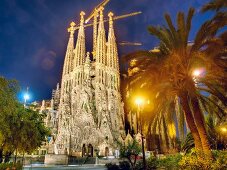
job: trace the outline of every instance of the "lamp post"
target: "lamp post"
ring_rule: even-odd
[[[29,87],[27,87],[26,93],[25,93],[23,97],[24,97],[24,107],[26,107],[26,103],[28,99],[29,101],[30,95],[29,97],[28,91]]]
[[[143,164],[144,168],[142,169],[146,170],[146,160],[145,155],[144,140],[143,132],[142,128],[143,130],[142,125],[142,120],[140,112],[141,112],[141,107],[144,102],[142,98],[136,98],[135,102],[137,106],[136,120],[137,126],[137,134],[139,130],[139,126],[140,128],[141,135],[142,141],[142,148],[143,160]]]

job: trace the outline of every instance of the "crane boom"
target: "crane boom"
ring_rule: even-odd
[[[113,20],[116,20],[125,18],[130,17],[141,14],[142,13],[140,10],[139,12],[135,12],[123,15],[113,17]],[[93,25],[93,23],[88,24],[84,25],[84,27],[88,27]],[[108,19],[104,19],[104,22],[110,21]],[[79,28],[79,26],[78,26],[74,29],[78,30]],[[98,21],[97,24],[99,23]]]
[[[89,22],[91,18],[96,17],[97,17],[97,11],[98,11],[100,7],[105,7],[110,0],[105,0],[102,2],[94,8],[94,9],[85,21],[85,23],[88,23]]]
[[[113,17],[113,21],[114,20],[120,19],[133,16],[138,15],[142,13],[141,11],[137,12],[136,12],[123,15],[119,16]]]
[[[122,41],[124,42],[120,42],[119,45],[124,46],[141,46],[142,44],[143,43],[135,42],[130,42]]]

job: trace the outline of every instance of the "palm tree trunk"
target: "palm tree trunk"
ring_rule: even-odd
[[[203,149],[203,150],[207,155],[208,153],[208,156],[212,157],[212,155],[210,145],[209,143],[207,134],[205,126],[204,117],[202,112],[201,111],[199,104],[198,99],[194,97],[194,99],[193,97],[191,101],[192,103],[192,107],[194,114],[194,119],[199,133]]]
[[[181,141],[183,141],[185,135],[184,130],[184,123],[185,117],[184,119],[184,114],[182,114],[180,107],[180,105],[179,100],[177,95],[175,98],[175,109],[177,121],[177,125],[178,129],[177,128],[179,135],[180,142]]]
[[[183,95],[179,96],[180,98],[180,102],[183,108],[185,114],[185,118],[188,126],[190,130],[194,140],[195,146],[196,149],[199,150],[203,150],[203,149],[199,133],[196,125],[194,121],[194,117],[193,116],[189,105],[188,100],[187,94],[181,94]]]

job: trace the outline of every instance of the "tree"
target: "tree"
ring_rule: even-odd
[[[126,145],[124,144],[120,144],[120,157],[125,158],[127,158],[130,164],[132,169],[135,169],[136,162],[139,154],[142,150],[139,144],[135,138],[133,138],[133,140]]]
[[[227,1],[225,0],[213,0],[203,6],[201,10],[202,12],[211,11],[209,10],[215,11],[219,11],[226,8],[227,6]]]
[[[161,113],[164,109],[170,110],[175,103],[176,95],[185,116],[186,121],[194,139],[196,148],[204,151],[211,155],[210,148],[205,125],[203,113],[201,105],[207,106],[211,103],[217,105],[215,100],[211,100],[203,93],[206,92],[211,94],[218,98],[225,106],[227,100],[223,93],[227,85],[226,81],[227,76],[226,71],[227,69],[226,58],[222,56],[226,53],[226,48],[227,32],[224,32],[217,36],[216,35],[221,28],[226,25],[227,16],[223,14],[220,14],[218,20],[208,20],[203,24],[197,33],[192,44],[188,44],[188,38],[190,31],[192,18],[194,14],[194,9],[190,8],[186,19],[183,12],[179,12],[177,16],[177,27],[174,26],[172,20],[168,14],[165,15],[167,26],[158,27],[152,26],[147,27],[150,34],[156,36],[160,41],[158,49],[146,51],[140,51],[130,54],[125,57],[126,61],[134,60],[134,65],[130,67],[131,71],[133,72],[131,78],[131,87],[138,85],[143,88],[145,87],[151,89],[156,96],[155,101],[157,108],[157,113]],[[203,72],[197,78],[193,74],[194,70],[198,68],[202,69]],[[204,107],[206,112],[206,107]]]
[[[5,157],[7,162],[9,156],[15,151],[16,156],[14,157],[16,162],[16,157],[18,152],[23,153],[27,152],[30,153],[34,150],[41,146],[42,142],[46,140],[46,136],[49,135],[49,132],[44,125],[43,120],[43,116],[37,112],[30,109],[24,108],[24,106],[18,102],[16,98],[16,94],[18,89],[18,85],[15,81],[11,80],[7,80],[3,78],[0,78],[0,106],[1,104],[0,111],[0,158],[2,162],[3,154]]]
[[[11,133],[10,128],[8,123],[6,123],[7,119],[9,122],[8,116],[12,115],[15,112],[17,103],[16,98],[16,94],[19,89],[19,87],[17,81],[13,80],[8,80],[3,77],[0,77],[0,162],[1,164],[4,152],[7,155],[11,154],[11,147],[9,146],[7,146],[7,140],[10,136]]]

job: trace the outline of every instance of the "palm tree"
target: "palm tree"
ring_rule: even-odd
[[[227,7],[227,1],[225,0],[213,0],[203,6],[201,10],[203,12],[210,11],[208,10],[217,11],[223,10],[222,9]]]
[[[201,107],[201,100],[203,105],[207,105],[209,103],[216,103],[216,101],[208,99],[202,92],[207,92],[217,97],[222,103],[226,105],[227,98],[222,93],[227,85],[226,81],[227,76],[226,72],[227,68],[226,59],[222,54],[226,54],[226,49],[227,31],[215,37],[216,33],[224,26],[226,25],[227,17],[226,15],[219,15],[219,20],[209,20],[203,24],[197,33],[193,43],[191,44],[188,43],[188,38],[190,31],[192,18],[194,14],[194,9],[190,7],[186,20],[183,12],[179,12],[177,16],[177,27],[174,26],[170,17],[167,13],[165,17],[168,27],[163,26],[161,27],[149,26],[148,30],[150,34],[156,36],[160,41],[159,48],[154,50],[146,51],[140,51],[130,54],[125,57],[126,61],[131,61],[133,58],[134,65],[130,67],[131,79],[131,86],[139,85],[152,88],[156,95],[155,101],[157,105],[157,109],[171,109],[176,100],[176,96],[178,97],[179,103],[184,113],[187,124],[195,141],[195,147],[206,152],[211,155],[210,148],[206,131],[203,114]],[[193,72],[197,68],[201,68],[205,71],[198,77],[193,76]]]

